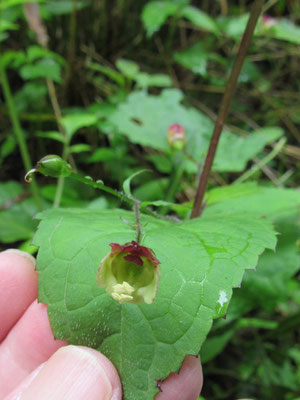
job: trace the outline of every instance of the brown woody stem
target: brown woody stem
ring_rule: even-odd
[[[220,136],[221,135],[232,97],[234,93],[239,75],[245,58],[252,39],[255,27],[263,6],[265,0],[255,0],[251,12],[242,40],[239,47],[238,53],[233,66],[222,100],[208,151],[203,170],[199,183],[191,216],[191,219],[200,216],[203,199],[207,184],[209,174],[212,166]]]

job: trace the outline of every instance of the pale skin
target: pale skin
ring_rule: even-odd
[[[97,351],[83,346],[71,346],[60,340],[54,340],[49,323],[46,305],[37,303],[37,292],[38,278],[33,258],[17,250],[11,250],[0,253],[0,399],[7,400],[34,400],[38,399],[49,400],[122,400],[122,389],[118,374],[112,363],[103,355]],[[160,383],[161,392],[156,395],[155,400],[196,400],[201,390],[203,381],[201,365],[199,359],[193,356],[187,356],[182,365],[179,374],[172,373],[166,380]]]

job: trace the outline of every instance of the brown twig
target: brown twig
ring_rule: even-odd
[[[191,216],[192,219],[199,216],[201,211],[201,207],[207,183],[208,178],[213,162],[219,140],[228,111],[231,99],[235,90],[238,78],[252,38],[257,21],[261,12],[264,0],[256,0],[253,5],[250,17],[241,42],[227,85],[225,92],[223,96],[218,116],[214,129],[203,171],[199,183]]]

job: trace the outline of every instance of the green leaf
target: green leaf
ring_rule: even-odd
[[[239,16],[231,16],[221,17],[218,19],[218,23],[222,31],[228,36],[233,37],[238,39],[242,36],[244,32],[249,18],[249,14],[247,13]]]
[[[143,10],[142,15],[142,21],[145,27],[147,33],[147,37],[151,37],[155,32],[159,30],[169,16],[174,16],[177,12],[182,6],[182,4],[177,2],[167,1],[152,1],[147,3]]]
[[[257,216],[266,217],[275,217],[279,215],[288,215],[295,212],[295,210],[300,208],[300,192],[293,189],[283,189],[279,188],[258,186],[254,183],[250,184],[244,184],[215,189],[208,193],[207,197],[208,203],[215,203],[207,206],[204,211],[204,215],[211,216],[219,214],[231,214],[232,212],[252,214]],[[229,192],[234,193],[231,199],[229,196]],[[215,195],[219,197],[219,201],[216,203],[216,199]],[[222,199],[222,192],[227,194]]]
[[[96,211],[81,209],[53,209],[40,214],[41,221],[33,243],[40,246],[37,262],[39,273],[39,301],[47,304],[51,325],[56,338],[65,339],[70,343],[94,347],[110,358],[117,368],[123,382],[124,400],[150,400],[158,390],[154,381],[166,378],[170,372],[178,370],[186,354],[197,354],[210,328],[213,319],[224,315],[234,287],[240,284],[245,268],[253,268],[265,247],[274,248],[275,242],[274,231],[268,221],[245,215],[234,215],[215,218],[204,217],[177,224],[142,215],[141,223],[144,227],[144,245],[154,250],[161,263],[161,277],[155,302],[150,305],[119,304],[96,285],[96,272],[102,258],[108,253],[110,242],[124,243],[133,239],[132,229],[121,221],[120,216],[134,224],[133,214],[122,210]]]
[[[92,163],[97,162],[101,162],[105,161],[114,160],[122,158],[122,155],[124,154],[118,154],[118,151],[116,155],[116,151],[114,150],[116,149],[103,147],[98,149],[88,158],[87,162]]]
[[[176,89],[165,89],[159,96],[149,95],[143,91],[133,93],[128,96],[126,101],[118,106],[116,110],[106,118],[120,134],[126,135],[131,142],[151,147],[169,154],[170,150],[167,140],[168,127],[175,122],[179,123],[185,127],[187,142],[186,151],[198,162],[203,162],[208,148],[214,125],[210,119],[195,108],[182,106],[181,102],[183,95],[181,91]],[[213,169],[219,171],[241,171],[245,168],[248,161],[263,149],[265,145],[275,140],[283,134],[282,129],[275,127],[266,127],[244,137],[237,136],[227,131],[223,131],[214,163]]]
[[[53,59],[62,65],[65,65],[66,63],[63,57],[62,57],[58,54],[54,52],[36,45],[34,45],[27,48],[27,58],[28,62],[32,62],[37,60],[41,58],[44,59]]]
[[[76,153],[89,152],[91,149],[91,145],[80,143],[73,145],[69,148],[70,153]]]
[[[300,44],[300,27],[295,24],[291,21],[285,18],[273,18],[274,24],[269,26],[260,19],[255,30],[255,36],[264,36],[285,41],[296,44]],[[219,25],[225,34],[231,37],[238,39],[243,33],[246,27],[249,16],[249,14],[244,14],[240,16],[234,16],[222,17],[218,19]]]
[[[44,59],[38,61],[34,64],[29,65],[29,64],[23,66],[20,70],[20,75],[24,80],[28,80],[40,78],[49,78],[56,82],[61,83],[61,69],[59,64],[54,60],[50,58]]]
[[[16,30],[18,29],[18,25],[15,24],[9,21],[5,20],[2,17],[2,20],[0,22],[0,32],[3,32],[7,30]]]
[[[108,77],[115,82],[120,86],[124,86],[125,82],[125,78],[119,73],[112,68],[98,64],[90,62],[87,62],[87,67],[92,70],[95,71],[99,72],[103,74]]]
[[[218,34],[220,33],[219,27],[218,26],[214,19],[209,16],[209,15],[197,8],[189,5],[185,7],[181,10],[180,11],[179,15],[187,19],[195,25],[201,29]]]
[[[0,4],[0,10],[3,9],[21,4],[22,4],[32,1],[30,0],[2,0]],[[46,0],[44,0],[36,0],[36,2],[42,2]]]
[[[280,233],[278,240],[278,244],[275,253],[271,251],[266,251],[262,256],[259,261],[257,269],[257,273],[252,273],[255,271],[247,271],[244,278],[242,290],[236,293],[237,297],[236,301],[242,298],[241,302],[247,302],[247,311],[251,308],[257,308],[269,311],[273,311],[283,302],[287,301],[288,295],[287,287],[289,281],[300,269],[300,256],[296,241],[300,239],[300,226],[298,221],[299,215],[295,214],[287,217],[280,217],[275,219],[276,230]]]
[[[148,169],[144,169],[134,173],[126,179],[123,183],[123,189],[125,194],[130,197],[131,195],[131,191],[130,187],[132,179],[137,176],[145,172],[150,172],[152,171]]]
[[[44,11],[45,11],[50,14],[55,15],[62,15],[71,13],[73,9],[74,5],[74,1],[72,0],[47,0],[46,4],[42,7]],[[90,3],[89,1],[77,0],[76,1],[76,10],[79,10],[83,8],[88,6]]]
[[[203,43],[197,41],[197,43],[188,48],[181,52],[175,53],[174,57],[175,61],[187,68],[193,71],[194,73],[205,76],[206,72],[207,62],[209,58],[209,52],[204,49]]]
[[[17,183],[12,181],[13,182],[1,183],[0,186],[0,241],[4,243],[9,243],[21,240],[30,239],[32,238],[38,222],[31,218],[38,212],[38,210],[33,199],[24,197],[23,199],[24,192],[21,186]],[[3,210],[1,210],[2,206]]]
[[[63,143],[64,141],[64,139],[61,133],[57,131],[47,131],[45,132],[36,132],[35,136],[36,135],[38,137],[50,139]]]
[[[145,89],[149,87],[168,87],[172,86],[172,82],[171,78],[167,75],[163,74],[150,74],[143,72],[138,72],[134,79],[137,83],[137,87]]]
[[[117,68],[118,68],[123,75],[130,79],[134,79],[136,75],[139,71],[139,65],[134,62],[130,60],[122,59],[118,59],[116,63]]]
[[[15,150],[16,146],[16,141],[14,136],[10,134],[6,138],[1,144],[0,149],[0,166],[1,166],[5,158],[9,155]]]
[[[264,29],[261,33],[273,38],[290,42],[296,44],[300,44],[300,26],[295,25],[293,22],[287,19],[275,19],[275,25],[274,25],[269,29]]]
[[[90,126],[95,125],[98,120],[98,118],[96,114],[87,112],[76,112],[78,113],[71,114],[65,115],[67,116],[62,117],[60,121],[65,130],[67,136],[69,140],[71,140],[72,136],[81,128]]]
[[[267,250],[259,260],[257,272],[247,271],[243,281],[242,289],[237,291],[230,306],[228,318],[237,318],[254,308],[273,310],[283,301],[285,301],[288,294],[286,289],[288,281],[300,268],[300,258],[297,246],[297,241],[300,235],[298,219],[300,204],[300,193],[296,190],[257,186],[255,182],[236,185],[211,190],[206,196],[207,204],[203,214],[209,216],[229,215],[233,212],[251,214],[257,216],[272,218],[275,223],[276,230],[280,233],[276,253]]]

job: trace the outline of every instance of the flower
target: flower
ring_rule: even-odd
[[[277,20],[276,19],[265,14],[265,15],[262,16],[262,21],[263,27],[268,28],[270,28],[277,24]]]
[[[181,124],[177,123],[173,123],[173,124],[169,126],[167,139],[168,143],[172,149],[177,150],[181,150],[185,147],[186,143],[186,140],[185,129]]]
[[[120,303],[129,302],[136,304],[144,302],[148,304],[153,302],[156,295],[160,273],[159,266],[160,262],[155,256],[154,251],[137,243],[137,242],[133,241],[122,245],[115,243],[110,243],[111,250],[102,260],[97,272],[97,285],[102,288],[106,287],[107,293]]]

